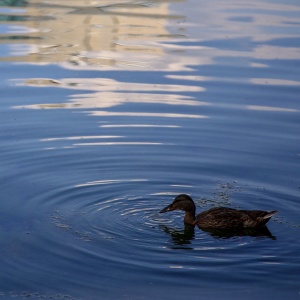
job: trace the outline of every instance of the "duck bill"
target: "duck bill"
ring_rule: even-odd
[[[171,204],[167,206],[160,211],[160,213],[163,213],[174,210],[172,207],[172,204]]]

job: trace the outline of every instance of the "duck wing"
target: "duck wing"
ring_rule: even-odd
[[[277,210],[271,211],[253,210],[242,210],[240,211],[247,215],[252,219],[254,223],[254,227],[257,226],[261,226],[266,224],[270,219],[270,218],[278,212]],[[253,226],[248,226],[251,227]]]
[[[268,212],[259,210],[239,210],[231,208],[223,207],[216,207],[218,208],[213,208],[198,214],[194,223],[196,225],[197,225],[201,228],[220,228],[224,229],[235,228],[253,228],[262,226],[266,224],[273,215],[277,213],[277,211],[272,211]]]
[[[224,228],[222,229],[232,228],[243,227],[245,219],[249,218],[248,216],[238,210],[230,208],[224,207],[216,207],[218,208],[213,208],[198,214],[195,221],[195,225],[197,225],[201,228]]]

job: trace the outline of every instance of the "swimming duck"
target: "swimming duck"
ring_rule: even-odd
[[[181,210],[185,211],[185,215],[184,220],[185,223],[193,226],[197,225],[201,228],[216,228],[223,229],[246,228],[257,228],[265,225],[269,221],[272,216],[278,212],[277,210],[266,212],[268,211],[256,210],[239,210],[231,208],[225,207],[220,207],[212,208],[208,210],[202,212],[195,216],[196,208],[193,199],[189,196],[185,194],[181,194],[176,197],[172,203],[160,211],[160,213],[164,213],[170,211],[177,210]]]

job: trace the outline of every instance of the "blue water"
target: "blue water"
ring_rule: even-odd
[[[299,138],[300,126],[300,4],[296,1],[253,1],[246,3],[215,1],[71,1],[8,1],[0,1],[0,138],[1,154],[0,249],[0,299],[187,299],[299,299],[300,295],[300,219],[300,143]],[[184,227],[182,211],[159,215],[160,210],[171,202],[181,192],[192,196],[199,211],[220,205],[246,209],[280,210],[268,224],[269,233],[225,236]]]

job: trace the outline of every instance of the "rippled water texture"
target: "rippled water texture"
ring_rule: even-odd
[[[300,229],[299,208],[300,176],[300,103],[300,2],[295,0],[231,1],[171,0],[136,1],[90,0],[63,1],[59,0],[1,0],[0,5],[0,136],[1,156],[0,247],[0,299],[134,299],[299,299]],[[258,232],[248,231],[241,234],[208,232],[183,226],[183,212],[159,214],[160,210],[167,205],[180,193],[187,193],[194,198],[198,211],[221,205],[247,209],[280,210],[268,224],[268,229]]]

